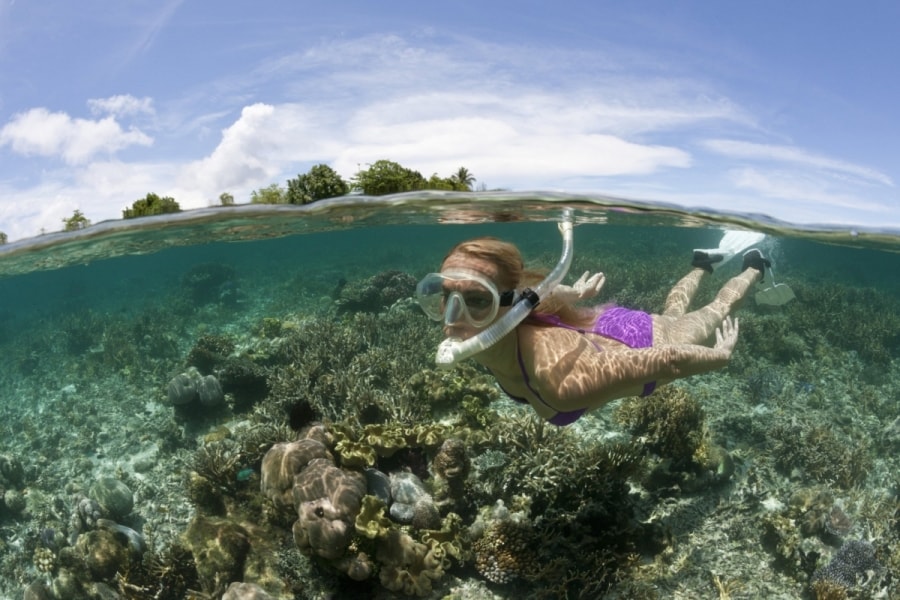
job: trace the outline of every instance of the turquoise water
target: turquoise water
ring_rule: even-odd
[[[578,597],[663,598],[803,598],[823,594],[824,581],[865,597],[898,595],[898,479],[900,363],[900,236],[895,232],[817,230],[739,216],[686,214],[672,207],[558,196],[433,196],[387,201],[348,200],[305,207],[244,207],[211,209],[137,221],[105,223],[74,234],[55,234],[0,247],[0,556],[0,593],[19,598],[24,591],[86,598],[110,588],[126,598],[181,597],[196,589],[218,598],[230,582],[259,583],[273,598],[403,597],[404,592],[437,598]],[[438,267],[449,246],[471,236],[492,235],[517,243],[530,266],[551,269],[561,251],[556,226],[562,204],[576,208],[575,259],[567,282],[587,269],[608,275],[600,300],[658,312],[671,285],[688,271],[692,249],[715,247],[726,223],[770,233],[762,246],[774,263],[774,280],[791,286],[797,299],[781,308],[747,303],[740,309],[741,335],[732,363],[722,371],[679,381],[654,401],[614,403],[561,430],[541,425],[527,408],[510,402],[472,361],[449,374],[434,370],[433,351],[441,333],[409,300],[415,280]],[[359,474],[367,464],[387,475],[410,471],[420,477],[438,515],[426,524],[387,523],[420,556],[411,564],[395,565],[385,539],[357,534],[338,556],[311,558],[297,547],[290,531],[296,512],[280,510],[259,490],[263,456],[276,443],[296,439],[310,423],[323,420],[337,465]],[[870,542],[874,575],[857,588],[825,569],[843,543]],[[170,383],[191,369],[218,380],[222,397],[176,406]],[[441,474],[440,443],[459,439],[469,472],[456,492]],[[354,581],[346,561],[366,552],[374,569]],[[202,549],[212,539],[236,539],[217,561]],[[700,290],[698,302],[710,299],[727,277],[718,271]],[[131,509],[114,510],[100,499],[130,493]],[[737,260],[722,271],[737,273]],[[385,450],[387,437],[400,449]]]

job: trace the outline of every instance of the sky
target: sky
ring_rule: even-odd
[[[62,229],[62,220],[78,209],[93,222],[121,218],[123,209],[150,192],[174,197],[183,209],[216,205],[223,191],[246,203],[252,191],[296,176],[323,162],[347,179],[376,160],[389,159],[425,175],[448,176],[464,165],[476,178],[476,187],[606,194],[700,208],[763,214],[795,224],[885,228],[900,228],[900,84],[896,61],[900,53],[900,3],[893,1],[612,1],[458,0],[452,3],[411,1],[189,0],[0,0],[0,230],[13,240]]]

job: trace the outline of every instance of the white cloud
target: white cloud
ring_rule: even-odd
[[[768,171],[751,168],[731,170],[731,176],[737,188],[748,189],[770,198],[777,198],[807,205],[814,205],[822,219],[832,208],[847,209],[854,211],[869,212],[876,216],[880,214],[889,214],[891,208],[882,202],[866,199],[853,191],[841,189],[830,181],[814,175],[788,171],[774,170]]]
[[[309,162],[328,162],[345,177],[351,177],[358,168],[379,159],[389,159],[419,171],[427,177],[434,173],[446,176],[462,165],[477,171],[480,180],[499,185],[538,185],[576,175],[603,176],[646,174],[667,168],[683,168],[691,165],[690,154],[676,147],[635,142],[604,132],[602,109],[582,114],[583,118],[555,116],[566,114],[567,95],[523,95],[510,99],[487,93],[431,92],[342,108],[291,103],[277,105],[257,104],[245,107],[237,121],[223,131],[221,140],[211,154],[186,166],[179,181],[186,187],[194,186],[208,196],[217,196],[223,190],[248,189],[293,176]]]
[[[243,108],[240,118],[222,132],[221,140],[211,154],[204,158],[187,164],[182,170],[179,181],[182,186],[199,190],[203,193],[215,197],[223,191],[241,190],[268,184],[282,178],[299,164],[308,161],[326,162],[336,153],[341,141],[340,131],[331,131],[314,110],[297,104],[273,105],[258,103]]]
[[[714,152],[733,158],[746,159],[794,164],[806,167],[854,177],[872,183],[888,186],[893,186],[893,182],[890,177],[874,169],[831,158],[810,152],[798,147],[764,144],[733,140],[716,139],[705,141],[704,146]]]
[[[73,118],[63,112],[51,112],[44,108],[35,108],[14,116],[0,131],[0,146],[10,146],[14,152],[27,156],[61,157],[67,164],[84,164],[98,154],[110,154],[132,145],[150,146],[154,140],[138,129],[123,130],[119,123],[111,116],[96,120]]]
[[[150,97],[139,98],[129,95],[118,95],[107,98],[101,99],[91,99],[87,101],[92,114],[97,115],[102,115],[106,114],[114,116],[122,116],[138,114],[154,114],[153,101]]]

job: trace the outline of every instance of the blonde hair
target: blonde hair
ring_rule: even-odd
[[[461,254],[488,261],[497,266],[498,271],[495,283],[501,292],[509,290],[521,290],[527,287],[534,287],[545,278],[546,272],[526,269],[520,251],[514,244],[492,237],[480,237],[461,242],[452,247],[443,260],[455,254]],[[536,309],[538,313],[555,315],[567,324],[588,329],[592,326],[597,313],[596,309],[574,307],[551,297],[542,300]]]

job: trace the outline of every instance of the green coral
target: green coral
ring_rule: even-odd
[[[437,413],[456,412],[461,406],[464,410],[464,418],[467,423],[484,427],[488,426],[493,419],[487,408],[490,403],[498,399],[500,395],[492,377],[482,370],[464,363],[451,371],[430,369],[423,370],[415,374],[408,382],[408,392],[421,402],[425,402]]]
[[[403,428],[394,425],[376,424],[370,424],[363,427],[360,437],[360,441],[370,445],[379,457],[390,458],[399,450],[407,447],[407,444]]]
[[[462,519],[458,514],[450,512],[442,521],[441,530],[423,530],[422,535],[422,542],[427,545],[439,556],[449,556],[461,562],[468,560],[470,553],[470,546],[467,531]]]
[[[409,433],[410,444],[432,450],[436,450],[444,441],[449,433],[449,429],[442,425],[435,423],[423,423],[413,427]]]
[[[436,552],[427,545],[417,541],[408,534],[397,530],[391,530],[388,535],[378,541],[376,559],[381,565],[379,576],[383,586],[392,591],[400,592],[408,596],[425,597],[433,590],[433,581],[440,579],[444,574],[445,563],[440,551]]]
[[[340,457],[342,466],[349,468],[359,468],[370,467],[375,464],[377,457],[375,449],[371,446],[363,442],[358,442],[346,439],[338,442],[335,446],[335,451]]]
[[[373,539],[385,537],[393,527],[393,522],[385,516],[385,512],[386,506],[382,500],[375,496],[371,495],[365,495],[362,500],[361,509],[355,520],[355,528],[357,533],[369,539]]]

